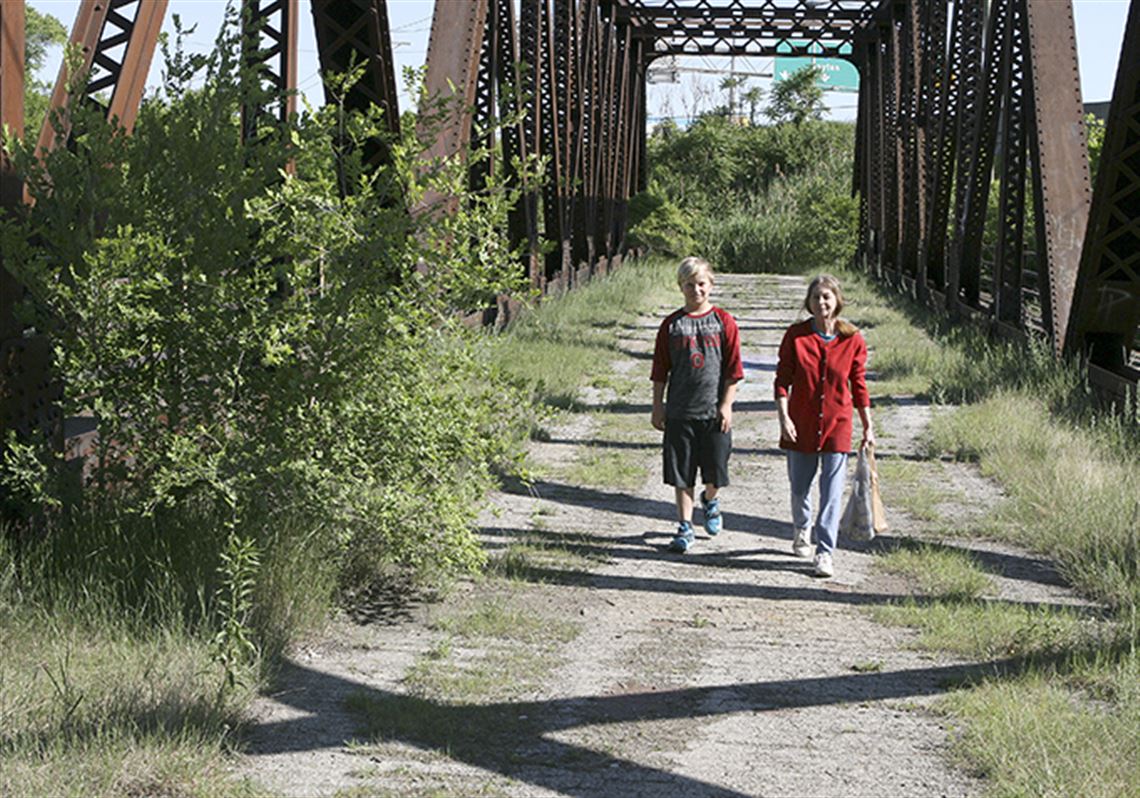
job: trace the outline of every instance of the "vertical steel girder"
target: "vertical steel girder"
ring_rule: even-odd
[[[1136,389],[1140,380],[1140,204],[1140,2],[1133,0],[1130,8],[1100,160],[1071,312],[1066,346],[1069,351],[1086,356],[1093,384],[1119,398]]]
[[[948,46],[947,36],[950,8],[944,3],[933,0],[928,5],[926,54],[925,104],[925,118],[928,131],[926,153],[926,210],[925,235],[922,239],[918,272],[918,291],[920,296],[945,301],[947,223],[953,179],[953,167],[957,144],[955,133],[958,114],[958,72],[956,66],[961,51],[957,25],[952,27]]]
[[[0,434],[15,431],[25,439],[37,433],[58,441],[61,426],[56,404],[60,387],[50,374],[51,353],[49,343],[43,334],[26,335],[15,313],[15,307],[24,294],[23,288],[3,267],[3,253],[0,251]],[[11,135],[24,136],[24,98],[25,10],[22,0],[18,2],[0,2],[0,123]],[[23,185],[6,157],[0,152],[0,214],[9,212],[23,202]]]
[[[523,145],[530,156],[545,156],[542,146],[546,140],[541,134],[544,126],[542,94],[543,77],[548,66],[544,61],[545,49],[542,45],[542,28],[544,24],[544,16],[538,0],[521,0],[519,20],[519,59],[521,63],[520,93],[527,102],[527,111],[522,123]],[[545,287],[545,270],[542,260],[539,216],[541,191],[536,188],[528,187],[523,193],[520,201],[526,209],[529,275],[529,281],[534,288],[541,290]]]
[[[891,280],[897,280],[902,218],[905,207],[902,197],[904,176],[903,151],[899,109],[899,98],[901,91],[902,66],[901,55],[899,7],[892,4],[890,17],[885,28],[885,50],[882,62],[881,87],[884,117],[883,134],[886,150],[883,163],[883,212],[884,216],[883,271]]]
[[[903,69],[899,100],[899,119],[902,150],[902,190],[900,208],[901,247],[898,263],[900,274],[911,281],[917,276],[920,242],[923,238],[923,226],[925,219],[925,130],[921,123],[924,52],[920,45],[922,34],[920,15],[926,4],[917,0],[901,6],[900,57]]]
[[[561,164],[561,181],[555,186],[561,258],[559,266],[568,288],[575,284],[575,270],[579,260],[573,246],[574,240],[573,221],[576,196],[574,183],[577,149],[580,133],[578,121],[578,105],[579,89],[577,69],[578,57],[578,27],[577,0],[553,0],[553,8],[554,69],[551,75],[552,91],[556,93],[555,118],[558,129],[559,146],[555,156]]]
[[[433,16],[428,48],[424,90],[433,103],[441,99],[451,104],[427,152],[428,158],[441,159],[464,156],[471,140],[471,128],[476,97],[477,79],[489,4],[488,0],[467,0],[458,4],[437,4]],[[456,198],[430,195],[424,198],[423,206],[449,212],[456,208]]]
[[[860,190],[866,197],[862,255],[873,269],[906,283],[913,274],[918,295],[945,302],[951,311],[978,314],[1007,329],[1045,332],[1058,352],[1063,346],[1089,201],[1087,152],[1082,121],[1071,5],[1057,0],[893,0],[878,12],[875,25],[862,34],[871,41],[859,64],[874,84],[865,94],[866,112],[882,116],[882,135],[875,138],[871,122],[861,121]],[[991,184],[997,182],[996,221],[989,218]]]
[[[564,287],[563,255],[565,251],[562,224],[562,188],[566,183],[565,164],[562,158],[563,125],[559,124],[564,117],[559,112],[559,94],[557,84],[557,65],[554,17],[549,0],[537,0],[540,23],[537,30],[539,37],[536,48],[541,49],[542,68],[538,88],[538,96],[541,106],[538,150],[548,161],[546,180],[543,189],[543,227],[545,240],[551,245],[546,255],[544,278],[545,283],[552,281]]]
[[[24,132],[24,68],[25,46],[25,12],[24,3],[0,2],[0,130],[5,130],[16,137],[22,137]],[[0,151],[0,210],[20,204],[22,200],[22,184],[4,154]]]
[[[129,132],[133,127],[167,6],[167,0],[82,0],[70,40],[82,53],[82,69],[86,74],[86,85],[77,90],[83,101],[101,107],[107,119]],[[58,132],[49,119],[43,120],[38,143],[39,150],[51,150],[60,143],[56,137],[62,135],[65,140],[70,133],[69,121],[63,118]],[[51,109],[66,109],[72,90],[72,79],[63,63],[55,84],[50,104]],[[99,97],[110,94],[105,106]]]
[[[953,133],[957,143],[957,155],[953,180],[955,186],[952,222],[953,228],[944,289],[947,303],[950,308],[956,307],[962,284],[972,285],[976,282],[977,262],[980,257],[980,234],[977,240],[979,248],[975,254],[962,252],[968,242],[964,235],[967,217],[978,201],[971,178],[977,160],[979,143],[982,137],[975,133],[981,124],[984,89],[983,57],[985,50],[985,0],[959,0],[954,7],[953,19],[955,29],[951,39],[958,43],[958,49],[951,53],[957,93],[957,120]]]
[[[1001,10],[1005,15],[1005,36],[1000,48],[1001,61],[998,71],[998,85],[1006,87],[997,125],[999,139],[997,147],[1002,154],[998,204],[998,225],[992,277],[993,317],[1016,328],[1022,324],[1022,299],[1024,256],[1027,150],[1027,122],[1026,105],[1028,97],[1024,9],[1016,2],[1010,2]]]
[[[968,308],[982,308],[983,263],[983,243],[994,161],[1002,83],[1000,51],[1003,44],[1008,18],[1008,7],[1014,0],[994,0],[990,6],[989,16],[984,28],[984,46],[978,57],[977,93],[973,107],[966,109],[966,119],[970,124],[969,129],[961,131],[971,144],[966,150],[970,158],[959,178],[963,186],[957,215],[953,254],[958,270],[958,282],[947,297],[954,312],[962,306]]]
[[[391,133],[399,132],[399,112],[386,0],[312,0],[312,13],[322,75],[346,73],[353,65],[364,64],[364,73],[359,81],[348,88],[343,100],[345,109],[359,111],[372,107],[383,108],[385,128]],[[380,140],[365,144],[362,159],[366,167],[374,169],[388,160],[387,148]],[[326,100],[333,101],[327,84],[325,90]]]
[[[1091,192],[1086,131],[1083,120],[1074,23],[1071,3],[1058,3],[1053,0],[1026,0],[1033,106],[1033,127],[1030,136],[1031,157],[1036,163],[1034,190],[1040,218],[1036,228],[1041,276],[1049,279],[1040,289],[1044,325],[1058,354],[1064,347],[1066,332],[1091,202]]]
[[[248,100],[242,109],[241,127],[243,140],[254,141],[261,135],[263,125],[271,129],[284,122],[296,111],[298,0],[242,0],[243,60],[250,74],[256,76],[259,97]]]

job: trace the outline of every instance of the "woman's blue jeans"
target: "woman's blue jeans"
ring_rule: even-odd
[[[846,477],[847,453],[825,452],[809,453],[787,450],[787,463],[791,494],[791,507],[793,523],[796,528],[812,528],[812,504],[810,490],[818,470],[819,476],[820,509],[814,525],[812,536],[816,543],[818,553],[830,553],[836,548]]]

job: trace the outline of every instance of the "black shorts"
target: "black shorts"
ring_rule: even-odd
[[[722,487],[729,485],[728,462],[732,447],[731,431],[723,433],[720,429],[720,418],[705,420],[667,419],[664,435],[663,456],[664,483],[680,487],[694,487],[698,465],[701,471],[702,483]]]

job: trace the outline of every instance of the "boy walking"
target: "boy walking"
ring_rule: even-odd
[[[683,554],[695,540],[692,521],[697,468],[705,487],[699,498],[706,532],[712,537],[722,530],[719,489],[729,484],[727,464],[731,451],[732,409],[738,382],[743,376],[738,327],[732,315],[710,303],[714,279],[711,267],[703,258],[686,257],[679,266],[677,280],[686,303],[664,319],[657,334],[651,377],[653,384],[652,426],[664,432],[663,448],[664,482],[674,486],[679,527],[669,549]]]

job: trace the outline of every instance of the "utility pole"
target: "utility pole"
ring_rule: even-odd
[[[736,115],[736,87],[735,64],[735,54],[730,56],[729,77],[729,112],[730,120],[735,123]]]

